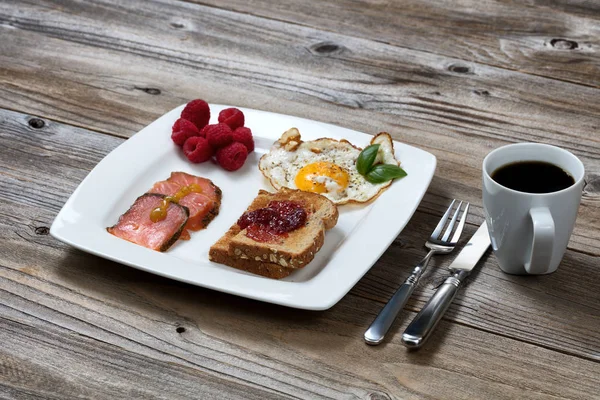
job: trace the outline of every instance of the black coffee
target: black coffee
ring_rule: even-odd
[[[569,187],[575,183],[574,179],[570,174],[554,164],[538,161],[524,161],[508,164],[503,166],[494,171],[491,175],[492,179],[501,185],[517,191],[529,193],[548,193],[562,190]]]

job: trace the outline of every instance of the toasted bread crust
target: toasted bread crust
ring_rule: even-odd
[[[230,228],[230,230],[209,249],[209,259],[214,262],[226,265],[238,269],[259,275],[274,279],[280,279],[286,277],[291,274],[294,270],[289,268],[285,268],[279,265],[266,262],[260,262],[248,259],[232,258],[229,254],[229,243],[232,237],[239,233],[239,229],[236,224]]]
[[[249,260],[231,258],[228,254],[227,250],[213,249],[211,248],[209,255],[211,261],[255,274],[274,279],[281,279],[290,275],[295,270],[290,268],[282,268],[279,264],[265,263]]]

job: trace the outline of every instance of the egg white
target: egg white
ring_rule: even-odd
[[[313,181],[325,184],[327,192],[319,193],[338,205],[351,202],[364,203],[374,198],[384,189],[391,185],[391,181],[375,184],[368,182],[357,170],[355,165],[361,149],[344,140],[340,141],[328,138],[323,138],[312,141],[301,142],[299,132],[294,138],[293,146],[289,146],[289,139],[283,139],[289,131],[284,134],[280,140],[276,141],[270,151],[260,159],[259,168],[275,189],[279,190],[284,187],[292,189],[298,189],[295,183],[296,176],[300,170],[307,165],[318,162],[329,162],[342,168],[349,174],[348,186],[344,188],[332,179],[326,176],[312,176]],[[381,144],[375,163],[399,164],[394,155],[393,143],[388,133],[382,133],[373,138],[370,144],[377,143]]]

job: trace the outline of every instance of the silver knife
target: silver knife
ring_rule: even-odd
[[[423,345],[453,300],[459,289],[490,245],[490,240],[485,220],[449,267],[453,275],[445,280],[428,302],[407,327],[402,336],[402,342],[406,347],[418,349]]]

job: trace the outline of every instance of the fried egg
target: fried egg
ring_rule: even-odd
[[[274,144],[268,153],[262,156],[259,163],[259,168],[275,189],[279,190],[284,187],[317,193],[326,197],[337,204],[343,204],[351,202],[364,203],[374,198],[392,183],[391,181],[375,184],[369,182],[356,170],[356,161],[362,149],[357,147],[345,140],[336,140],[328,138],[323,138],[312,141],[302,141],[299,132],[295,127],[284,133]],[[375,163],[382,163],[400,165],[394,156],[393,141],[388,133],[380,133],[371,140],[370,144],[380,144]]]

